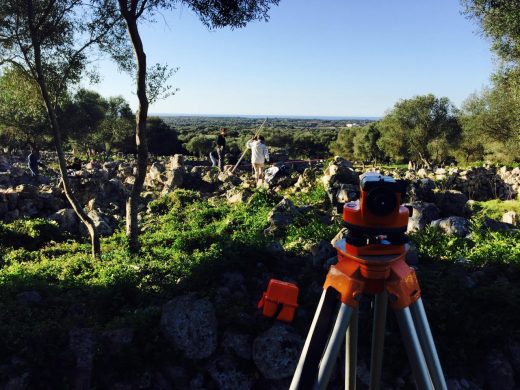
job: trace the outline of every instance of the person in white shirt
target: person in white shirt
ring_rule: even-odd
[[[263,136],[259,136],[258,138],[256,137],[247,142],[247,146],[251,151],[251,162],[253,166],[255,174],[255,178],[257,185],[259,182],[259,180],[263,180],[264,166],[265,162],[269,162],[269,156],[267,147],[265,144],[265,140]]]

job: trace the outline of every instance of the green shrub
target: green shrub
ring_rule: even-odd
[[[50,241],[61,241],[63,237],[56,222],[37,218],[38,219],[23,219],[17,220],[9,224],[4,224],[0,223],[0,240],[4,246],[16,248],[23,247],[29,249],[35,249],[39,248]]]
[[[285,249],[296,253],[300,253],[308,249],[308,246],[321,240],[325,240],[329,241],[337,234],[341,227],[338,223],[327,225],[315,215],[311,216],[304,216],[298,219],[288,227],[285,239],[283,241]]]
[[[506,264],[515,264],[520,265],[520,231],[504,232],[494,232],[483,229],[480,220],[474,219],[471,225],[472,231],[470,240],[447,234],[436,228],[430,226],[420,231],[410,235],[411,240],[416,244],[420,257],[424,259],[433,260],[447,260],[452,261],[460,259],[464,259],[469,261],[475,265],[482,265],[491,263]]]
[[[172,192],[165,195],[156,200],[150,202],[148,206],[152,212],[158,214],[162,214],[166,213],[171,210],[180,211],[189,204],[194,202],[200,200],[200,193],[191,190],[177,189]]]
[[[299,191],[293,194],[289,195],[289,197],[295,204],[300,205],[305,205],[322,206],[329,207],[330,205],[329,199],[326,191],[324,186],[321,182],[317,182],[308,192]]]

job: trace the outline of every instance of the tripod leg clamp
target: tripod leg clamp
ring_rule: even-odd
[[[337,266],[331,266],[327,275],[323,288],[326,289],[330,286],[339,292],[341,302],[353,308],[357,308],[359,304],[359,300],[361,297],[361,293],[363,289],[364,282],[343,272]]]
[[[403,262],[398,262],[392,266],[390,279],[385,283],[385,287],[389,295],[389,300],[390,304],[393,309],[402,309],[411,305],[417,301],[421,297],[421,292],[415,271]]]

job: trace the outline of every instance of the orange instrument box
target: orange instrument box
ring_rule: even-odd
[[[290,322],[294,319],[295,311],[298,306],[297,301],[299,290],[295,284],[274,279],[270,279],[267,289],[263,294],[261,299],[258,304],[258,308],[263,308],[262,314],[267,317],[276,317],[279,321]]]

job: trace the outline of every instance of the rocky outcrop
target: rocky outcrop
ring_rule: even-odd
[[[271,380],[277,380],[291,377],[295,371],[296,367],[303,343],[303,338],[289,326],[278,323],[260,335],[254,340],[253,347],[253,359],[257,367],[264,377]]]
[[[416,231],[422,229],[428,225],[433,221],[439,218],[440,214],[440,210],[435,204],[419,201],[417,202],[413,202],[406,205],[407,207],[411,208],[412,212],[408,222],[408,226],[407,231],[410,232]]]
[[[352,163],[340,157],[336,157],[325,170],[321,180],[327,192],[330,201],[333,206],[337,206],[339,203],[343,203],[348,200],[348,195],[350,190],[359,191],[359,175],[355,170]]]
[[[291,200],[285,198],[277,204],[271,211],[268,216],[268,221],[271,225],[266,229],[265,233],[269,235],[275,234],[281,230],[285,228],[294,222],[298,218],[302,216],[302,215],[298,208],[294,204]]]
[[[510,362],[502,352],[493,349],[488,355],[486,361],[486,380],[490,390],[512,390],[517,388],[516,386],[514,372]]]
[[[72,380],[73,388],[78,389],[87,389],[91,388],[91,379],[93,366],[93,362],[97,347],[98,339],[94,330],[90,328],[77,328],[71,330],[69,334],[69,348],[75,357],[76,363]]]
[[[294,188],[295,190],[299,190],[303,192],[306,192],[316,181],[317,176],[317,172],[315,169],[311,168],[306,168],[303,172],[298,178],[297,182],[295,183]]]
[[[176,348],[182,351],[187,358],[192,359],[203,359],[212,355],[217,346],[217,322],[213,305],[208,299],[199,299],[192,294],[177,297],[165,304],[161,318],[161,330],[166,339]]]
[[[470,199],[482,201],[498,198],[504,200],[517,198],[520,192],[520,168],[517,167],[512,169],[505,167],[498,168],[497,167],[474,167],[463,170],[457,167],[439,168],[433,171],[429,171],[422,169],[412,173],[409,177],[414,176],[421,178],[429,178],[436,182],[440,183],[440,187],[457,190],[463,193]]]
[[[468,215],[468,210],[466,206],[468,199],[466,195],[459,191],[453,190],[446,190],[442,191],[438,191],[434,193],[435,204],[439,207],[441,216],[445,217],[452,216],[464,216]]]
[[[312,245],[311,249],[312,263],[313,267],[321,269],[324,268],[324,263],[332,257],[336,257],[336,251],[330,242],[326,240],[320,240],[317,244]]]
[[[447,218],[436,220],[431,222],[431,225],[438,228],[447,234],[454,235],[460,237],[466,237],[470,232],[470,224],[469,220],[463,217],[456,216],[452,216]]]
[[[420,201],[432,203],[435,202],[435,197],[434,192],[435,188],[435,184],[433,180],[429,178],[421,178],[423,179],[411,180],[409,183],[407,189],[407,195],[409,202],[415,202]]]
[[[252,190],[236,187],[233,188],[227,191],[225,195],[228,202],[231,203],[245,203],[253,194]]]
[[[223,356],[217,356],[209,362],[208,371],[209,375],[217,385],[219,389],[226,390],[250,390],[253,386],[253,378],[240,369],[238,363],[230,356],[225,355]]]

